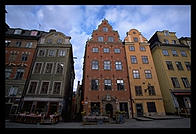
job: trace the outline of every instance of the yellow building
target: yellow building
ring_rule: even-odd
[[[191,103],[191,70],[191,64],[190,55],[191,55],[190,51],[189,46],[182,44],[180,44],[175,34],[175,32],[170,32],[166,30],[162,30],[164,31],[158,31],[153,35],[149,41],[151,50],[159,81],[161,90],[163,96],[165,109],[167,114],[186,113],[184,114],[189,113],[190,115]]]
[[[127,34],[124,41],[125,45],[125,49],[128,68],[129,78],[130,89],[131,93],[132,101],[133,116],[140,116],[159,115],[165,115],[165,111],[161,92],[154,64],[149,45],[150,45],[146,39],[139,31],[135,29],[131,29]]]

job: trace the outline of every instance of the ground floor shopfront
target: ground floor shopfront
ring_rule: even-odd
[[[22,105],[21,113],[27,112],[30,113],[40,113],[38,114],[42,113],[45,114],[46,117],[48,117],[48,116],[56,113],[60,113],[61,114],[63,106],[63,99],[51,98],[24,98],[24,101]]]
[[[161,99],[134,99],[133,102],[133,117],[140,116],[144,116],[159,115],[165,115],[165,111],[163,103],[163,100]]]
[[[102,97],[101,101],[84,101],[83,104],[83,111],[87,112],[86,113],[86,115],[110,115],[108,116],[113,117],[117,112],[121,112],[120,111],[125,113],[126,117],[126,118],[130,118],[131,116],[131,109],[130,105],[131,105],[129,100],[125,101],[127,100],[119,100],[115,97],[108,95]]]

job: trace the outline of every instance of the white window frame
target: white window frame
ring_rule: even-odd
[[[38,50],[37,57],[45,57],[46,53],[46,49],[41,48],[41,49]],[[42,56],[39,55],[39,54],[42,49],[44,51],[44,55]]]
[[[114,53],[120,53],[120,48],[114,48]]]
[[[8,79],[9,79],[12,73],[12,68],[5,68],[5,78]],[[7,78],[7,76],[8,76],[8,77]]]
[[[51,94],[54,95],[61,95],[62,89],[62,83],[63,85],[62,81],[53,81],[52,90]],[[55,82],[60,82],[61,83],[60,90],[59,94],[55,94],[53,93],[54,91],[54,86]]]
[[[33,43],[31,42],[27,42],[26,44],[26,48],[32,48]]]
[[[50,57],[56,57],[56,50],[52,49],[48,49],[48,53],[47,56]],[[54,51],[54,55],[50,56],[50,51]]]
[[[93,53],[98,53],[99,52],[99,48],[97,47],[93,47],[92,50]]]
[[[42,95],[48,95],[49,94],[50,86],[50,81],[43,80],[42,82],[41,80],[41,84],[39,90],[39,94]],[[48,89],[46,94],[41,94],[41,93],[43,82],[49,82]]]
[[[114,37],[112,36],[108,36],[108,42],[114,42]]]
[[[98,36],[98,42],[104,42],[104,40],[103,36]]]
[[[28,87],[27,94],[32,95],[32,94],[36,94],[38,89],[39,81],[40,80],[30,80]],[[29,89],[30,89],[31,82],[37,82],[37,87],[36,85],[35,93],[29,93]]]
[[[31,74],[41,74],[43,66],[43,62],[35,62],[33,69],[33,73]],[[37,63],[41,63],[41,66],[40,73],[34,73],[35,69]]]
[[[17,93],[19,88],[14,86],[13,86],[9,88],[8,96],[17,96]],[[11,90],[12,90],[12,91],[11,92]],[[12,94],[11,95],[11,93],[12,93]]]
[[[18,29],[17,28],[14,32],[14,34],[18,34],[18,35],[22,33],[22,30]]]
[[[65,74],[64,73],[65,67],[65,63],[64,62],[56,62],[55,70],[55,74],[59,74],[61,73],[57,73],[57,71],[58,63],[61,64],[63,63],[63,70],[61,75]]]
[[[66,50],[60,49],[58,51],[58,55],[59,57],[63,57],[66,56]]]
[[[45,74],[52,74],[53,73],[54,63],[55,62],[45,62],[44,73]],[[51,73],[46,73],[46,68],[48,63],[52,63],[52,66]]]

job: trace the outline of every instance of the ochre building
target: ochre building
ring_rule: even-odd
[[[164,30],[162,31],[158,31],[153,35],[149,41],[150,42],[150,46],[158,77],[162,94],[163,96],[165,109],[167,114],[190,114],[191,110],[191,58],[190,47],[189,45],[181,44],[175,34],[175,32],[169,32],[168,30]]]
[[[146,38],[137,30],[135,29],[131,29],[127,34],[127,35],[124,40],[126,56],[128,69],[129,78],[129,82],[130,86],[133,110],[133,116],[143,116],[148,115],[146,116],[153,115],[165,115],[165,111],[163,103],[163,100],[155,68],[149,45]]]

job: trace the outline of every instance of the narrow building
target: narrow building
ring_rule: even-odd
[[[111,118],[117,111],[125,111],[128,119],[130,116],[131,106],[129,87],[128,75],[126,61],[124,46],[119,38],[118,32],[113,30],[112,26],[111,26],[105,18],[98,27],[98,29],[94,30],[92,34],[92,38],[86,42],[84,59],[83,74],[83,86],[84,94],[83,107],[83,111],[85,111],[87,115],[99,114],[100,115],[110,114]]]
[[[72,46],[70,42],[71,37],[67,36],[60,32],[56,32],[56,30],[51,30],[41,37],[38,43],[36,51],[36,55],[33,64],[30,79],[29,77],[28,85],[26,88],[26,92],[24,98],[24,102],[22,112],[26,111],[32,113],[45,113],[47,118],[51,114],[57,113],[61,114],[63,120],[65,121],[71,119],[71,106],[73,87],[73,82],[75,77],[74,70],[74,63],[73,59]]]
[[[149,45],[150,45],[147,41],[147,40],[139,31],[135,29],[131,29],[127,34],[127,35],[124,40],[126,56],[128,69],[130,87],[133,106],[133,116],[158,115],[165,115],[165,111],[163,103],[163,100],[155,68],[154,64]]]
[[[151,37],[149,41],[152,54],[160,85],[161,91],[163,96],[165,109],[167,114],[190,114],[191,106],[191,59],[190,54],[191,56],[190,50],[188,45],[181,44],[175,34],[177,33],[173,32],[169,32],[168,30],[165,30],[161,31],[156,31],[156,33]]]
[[[5,33],[5,99],[6,109],[5,107],[6,118],[7,118],[9,114],[15,114],[18,110],[21,96],[22,96],[28,77],[31,67],[34,54],[36,49],[37,43],[39,38],[43,32],[35,30],[27,30],[19,28],[10,28],[7,24],[7,29]]]

